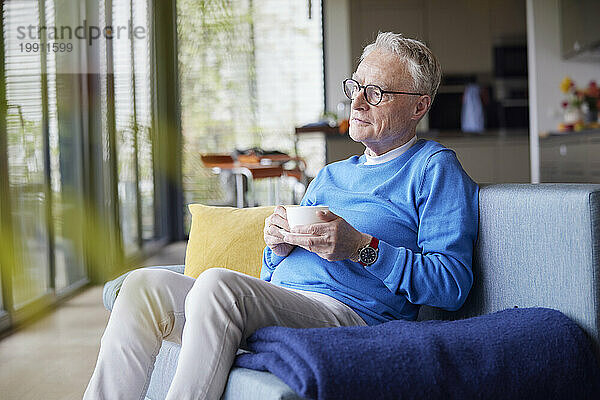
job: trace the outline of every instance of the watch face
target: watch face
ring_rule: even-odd
[[[360,261],[364,264],[369,265],[373,264],[377,259],[377,252],[374,248],[370,247],[362,248],[359,254]]]

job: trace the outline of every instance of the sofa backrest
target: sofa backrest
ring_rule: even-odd
[[[600,185],[584,184],[502,184],[482,187],[479,196],[479,230],[473,263],[474,285],[463,307],[454,313],[426,307],[421,308],[419,319],[457,319],[486,314],[513,307],[545,307],[559,310],[576,322],[584,329],[593,341],[597,355],[600,356]]]

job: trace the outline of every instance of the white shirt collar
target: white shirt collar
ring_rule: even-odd
[[[366,161],[363,165],[374,165],[384,163],[396,158],[406,152],[417,140],[416,136],[415,134],[408,142],[401,146],[397,148],[391,150],[378,156],[370,156],[368,153],[368,149],[365,149],[365,153]]]

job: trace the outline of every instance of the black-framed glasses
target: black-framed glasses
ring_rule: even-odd
[[[378,85],[369,84],[364,86],[359,84],[356,80],[352,79],[345,79],[343,82],[343,89],[345,94],[350,100],[354,99],[361,89],[364,89],[365,100],[372,106],[377,106],[382,100],[384,94],[395,94],[416,95],[420,96],[424,94],[419,93],[399,91],[388,91],[381,89]]]

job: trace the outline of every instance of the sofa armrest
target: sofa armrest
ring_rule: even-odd
[[[544,307],[559,310],[580,325],[594,341],[597,352],[600,359],[600,185],[596,184],[503,184],[487,186],[479,191],[479,234],[473,260],[474,284],[464,305],[458,312],[447,312],[423,306],[418,319],[456,319],[492,313],[508,308]]]
[[[113,280],[109,281],[104,285],[103,292],[103,304],[107,310],[112,311],[113,306],[119,291],[125,279],[129,274],[136,270],[132,270],[120,276]],[[168,266],[159,266],[145,267],[143,268],[156,269],[164,269],[183,274],[185,266],[183,265],[170,265]]]

